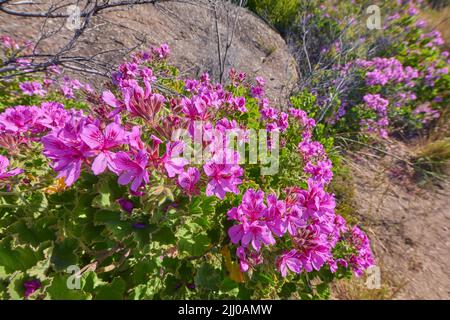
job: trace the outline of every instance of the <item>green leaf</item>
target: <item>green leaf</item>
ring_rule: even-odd
[[[160,278],[152,278],[145,284],[141,284],[132,289],[130,296],[133,300],[151,299],[155,296],[162,287],[162,282]]]
[[[328,283],[322,283],[318,285],[317,284],[316,289],[317,295],[319,299],[328,299],[331,293],[330,287]]]
[[[121,278],[114,278],[114,280],[109,284],[107,284],[103,286],[101,286],[97,289],[97,293],[95,297],[98,300],[123,300],[124,297],[123,297],[126,285],[124,280]]]
[[[153,233],[151,239],[162,244],[171,244],[175,243],[176,239],[173,231],[168,227],[161,227],[159,230]]]
[[[99,278],[98,277],[96,273],[92,271],[88,272],[86,272],[82,275],[81,282],[81,286],[82,290],[86,292],[93,293],[96,288],[102,285],[107,284]]]
[[[239,284],[228,277],[225,277],[220,287],[221,294],[222,293],[232,297],[236,297],[239,293]]]
[[[11,300],[23,300],[25,296],[25,289],[23,285],[25,279],[23,278],[25,277],[23,273],[21,272],[15,275],[15,276],[9,284],[7,288],[8,295]]]
[[[94,218],[94,225],[104,225],[109,232],[118,240],[122,241],[132,235],[133,231],[134,231],[131,225],[131,222],[121,221],[120,216],[120,212],[116,211],[100,210],[95,213]]]
[[[199,234],[192,236],[192,238],[181,238],[178,242],[178,247],[179,251],[188,253],[189,255],[194,256],[200,256],[204,254],[209,248],[211,244],[210,240],[206,234]]]
[[[195,283],[198,288],[202,289],[213,290],[217,290],[218,286],[221,281],[221,275],[220,271],[216,269],[211,265],[207,263],[203,263],[200,267],[195,277]]]
[[[133,268],[133,283],[136,285],[140,284],[145,283],[149,280],[150,276],[151,275],[155,275],[159,270],[159,266],[161,266],[157,263],[156,258],[151,258],[153,259],[146,259],[142,261],[139,261]]]
[[[51,262],[55,271],[59,271],[66,270],[67,267],[71,265],[77,265],[78,261],[78,258],[75,252],[79,247],[79,242],[75,239],[66,238],[63,241],[55,243],[55,244],[51,258]]]
[[[297,291],[297,288],[295,283],[289,282],[290,283],[285,283],[282,288],[280,294],[279,292],[280,297],[284,299],[288,299],[291,298],[293,293]]]
[[[42,254],[33,250],[28,247],[19,246],[13,247],[10,238],[4,238],[0,243],[0,266],[3,266],[8,273],[12,273],[16,271],[24,271],[35,265],[38,261],[42,260]]]
[[[43,251],[45,259],[44,260],[38,261],[36,265],[27,270],[27,274],[33,277],[34,277],[38,278],[42,280],[46,278],[46,274],[50,266],[50,261],[49,257],[51,254],[53,249],[54,248],[50,247]]]
[[[49,298],[56,300],[83,300],[90,299],[91,295],[85,292],[80,289],[69,289],[67,285],[68,275],[56,275],[53,279],[51,285],[45,290]]]

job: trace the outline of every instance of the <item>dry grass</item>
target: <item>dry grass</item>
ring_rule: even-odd
[[[365,283],[366,279],[364,277],[360,278],[353,277],[352,279],[343,279],[338,281],[333,285],[332,292],[333,292],[332,299],[341,300],[391,300],[395,298],[397,293],[403,286],[397,282],[391,279],[385,280],[382,279],[382,283],[380,288],[374,289],[369,289]]]
[[[416,178],[422,180],[425,178],[430,178],[434,180],[445,180],[450,173],[450,138],[445,138],[433,141],[425,141],[416,148],[415,156],[412,160],[416,174]]]

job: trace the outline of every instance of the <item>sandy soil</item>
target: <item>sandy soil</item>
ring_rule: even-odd
[[[386,150],[389,155],[372,150],[363,150],[349,157],[349,164],[352,169],[356,190],[355,195],[361,222],[371,239],[378,263],[381,267],[381,275],[382,281],[394,279],[397,284],[395,299],[450,299],[450,181],[445,181],[439,186],[420,187],[412,180],[410,170],[397,159],[401,157],[407,158],[408,150],[402,143],[390,141]]]

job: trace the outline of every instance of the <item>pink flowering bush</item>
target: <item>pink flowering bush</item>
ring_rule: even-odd
[[[445,121],[448,111],[450,79],[448,72],[450,65],[444,41],[440,33],[418,17],[421,8],[426,5],[425,1],[411,1],[387,1],[377,4],[382,12],[380,29],[371,29],[367,27],[367,15],[363,14],[371,3],[367,1],[354,2],[339,2],[334,5],[321,6],[321,1],[298,1],[301,5],[297,23],[293,26],[289,40],[301,74],[299,97],[303,97],[305,91],[315,95],[317,101],[308,112],[320,125],[324,125],[327,133],[331,136],[339,133],[350,139],[358,138],[362,135],[386,138],[390,135],[408,137],[424,134],[439,121]]]
[[[43,78],[25,79],[9,86],[6,95],[19,95],[0,108],[0,298],[61,299],[240,298],[298,297],[305,298],[326,298],[329,294],[329,284],[336,278],[360,275],[375,263],[367,236],[357,226],[349,226],[336,210],[336,201],[328,186],[333,177],[333,156],[328,156],[332,143],[331,139],[316,140],[316,123],[300,106],[314,100],[295,100],[285,113],[265,96],[265,82],[263,78],[248,79],[245,74],[230,70],[230,84],[213,83],[205,73],[198,79],[184,79],[166,62],[171,50],[165,44],[136,54],[118,67],[106,89],[98,91],[74,79],[59,78],[60,71],[53,67]],[[382,112],[384,101],[373,95],[368,101],[376,111]],[[5,38],[2,50],[15,50],[13,39]]]

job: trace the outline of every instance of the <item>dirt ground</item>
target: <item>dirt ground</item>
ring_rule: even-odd
[[[381,272],[381,283],[396,283],[392,289],[394,299],[450,299],[450,181],[444,181],[438,186],[433,185],[420,186],[412,179],[411,170],[398,159],[407,158],[408,148],[401,143],[390,140],[384,153],[374,150],[363,150],[350,156],[347,161],[351,169],[355,186],[355,201],[358,206],[359,219],[372,240],[372,244]]]

